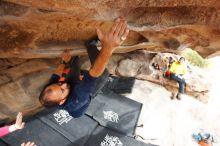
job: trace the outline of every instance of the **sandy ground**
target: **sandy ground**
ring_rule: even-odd
[[[199,145],[192,139],[192,134],[195,132],[209,132],[215,134],[219,140],[220,134],[220,58],[214,60],[219,63],[214,65],[215,67],[214,69],[212,68],[209,75],[213,82],[210,92],[209,102],[205,104],[197,100],[192,97],[185,95],[182,100],[170,100],[171,93],[161,86],[156,84],[151,83],[147,81],[136,80],[134,88],[132,93],[125,95],[128,97],[139,102],[143,103],[142,112],[141,112],[138,124],[139,125],[143,124],[145,126],[136,128],[136,135],[142,136],[137,139],[145,142],[159,145],[164,146],[195,146]],[[220,146],[220,142],[214,145],[216,146]]]

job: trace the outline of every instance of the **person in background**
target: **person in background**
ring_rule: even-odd
[[[168,69],[170,69],[170,68],[174,61],[175,63],[175,60],[173,59],[174,58],[170,56],[168,60]]]
[[[177,61],[172,63],[169,70],[170,72],[170,79],[171,79],[179,83],[179,91],[177,95],[172,95],[175,96],[177,96],[175,97],[179,100],[181,99],[183,94],[184,94],[185,85],[185,81],[184,76],[187,72],[187,67],[185,63],[185,58],[183,57],[179,57],[181,58]],[[174,98],[173,96],[172,99]]]
[[[165,77],[170,79],[170,68],[174,61],[175,63],[175,60],[173,59],[174,58],[170,56],[168,59],[168,63],[165,69],[164,77],[165,75]]]

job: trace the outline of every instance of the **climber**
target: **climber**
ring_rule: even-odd
[[[169,56],[171,57],[167,58],[168,59],[168,63],[165,68],[164,77],[171,79],[170,78],[170,71],[169,71],[171,66],[175,60],[174,61],[173,57]]]
[[[67,110],[71,116],[76,117],[74,118],[80,117],[84,114],[88,107],[90,103],[90,93],[94,90],[96,83],[98,79],[103,73],[108,62],[112,54],[116,47],[120,45],[126,38],[130,30],[127,27],[127,22],[122,18],[117,18],[114,22],[110,29],[108,33],[105,33],[98,28],[97,27],[97,32],[98,39],[94,40],[90,41],[86,43],[87,50],[92,66],[89,71],[84,73],[83,79],[79,81],[79,80],[78,57],[76,57],[73,60],[68,52],[64,52],[62,56],[62,62],[57,68],[52,76],[48,85],[46,85],[39,98],[40,102],[45,106],[53,106],[57,105],[61,108]],[[70,78],[67,74],[66,80],[58,81],[61,77],[66,64],[69,64],[71,68],[70,73]],[[99,39],[101,46],[101,50],[98,52],[97,45]],[[76,67],[77,69],[73,68]]]
[[[176,96],[177,99],[179,100],[181,99],[183,94],[184,94],[185,81],[184,76],[187,72],[187,68],[185,64],[185,59],[184,57],[180,57],[180,59],[179,60],[172,63],[169,70],[170,74],[170,79],[171,79],[178,82],[179,84],[179,91],[177,95],[176,95],[172,95],[175,96],[171,98],[173,99]]]
[[[169,70],[172,64],[175,60],[174,61],[173,57],[170,56],[168,60],[168,70]]]

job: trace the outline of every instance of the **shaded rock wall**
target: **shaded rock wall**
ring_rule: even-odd
[[[1,59],[0,62],[3,62],[9,66],[0,67],[1,72],[0,83],[0,119],[4,119],[10,121],[15,117],[18,111],[22,111],[26,115],[34,114],[42,108],[38,100],[38,97],[43,87],[48,80],[53,70],[55,65],[57,65],[56,61],[53,60],[37,59],[28,60],[11,58],[13,59]]]

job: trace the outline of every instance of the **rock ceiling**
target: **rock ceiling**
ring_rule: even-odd
[[[170,52],[176,53],[186,47],[190,47],[199,52],[202,56],[207,57],[219,55],[220,51],[220,0],[119,0],[115,1],[107,0],[46,0],[42,1],[32,0],[0,0],[0,58],[9,58],[13,57],[22,58],[53,58],[58,56],[64,49],[68,48],[72,49],[72,54],[77,55],[81,55],[85,54],[84,41],[96,36],[95,28],[98,26],[107,31],[113,19],[119,16],[124,16],[129,23],[130,33],[126,41],[118,48],[116,52],[121,53],[132,51],[138,49],[144,49],[150,52]]]

